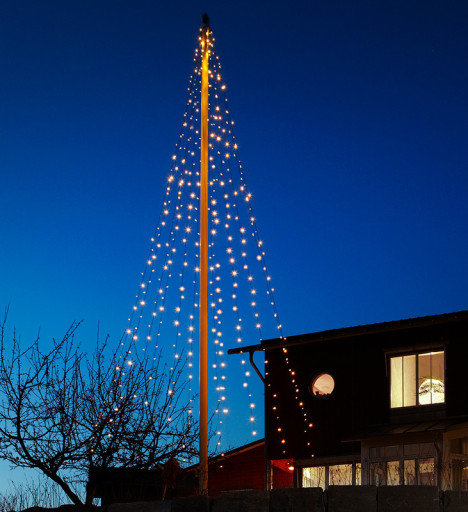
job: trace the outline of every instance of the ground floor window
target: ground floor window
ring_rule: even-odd
[[[396,485],[427,485],[429,486],[436,485],[435,463],[434,458],[425,458],[423,459],[410,459],[387,461],[371,462],[369,466],[369,484],[378,486],[385,485],[391,486]]]
[[[361,485],[361,463],[348,463],[346,464],[342,464],[326,465],[306,467],[302,468],[302,487],[320,487],[324,489],[331,485]]]
[[[453,490],[468,491],[468,460],[462,460],[452,459],[452,478],[453,476],[452,485]]]
[[[395,445],[375,447],[370,447],[369,452],[370,460],[368,470],[368,482],[372,485],[436,485],[436,470],[435,465],[436,451],[434,443],[412,443],[414,444]]]

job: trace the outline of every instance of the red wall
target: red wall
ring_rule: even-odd
[[[223,459],[219,459],[209,465],[209,496],[217,496],[225,491],[248,489],[259,490],[263,490],[264,486],[264,448],[263,444],[242,452],[238,454],[234,454]],[[273,488],[286,487],[293,487],[293,471],[289,470],[289,460],[280,460],[278,461],[272,461],[273,467]]]
[[[273,468],[273,488],[289,488],[294,487],[294,471],[289,469],[292,465],[293,461],[292,459],[283,459],[279,460],[275,460],[271,461]]]
[[[252,489],[259,490],[263,489],[264,471],[264,447],[261,445],[248,450],[217,461],[209,465],[209,496],[216,496],[224,491],[246,489]]]

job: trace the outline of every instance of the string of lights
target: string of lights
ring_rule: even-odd
[[[256,344],[265,337],[282,337],[282,329],[277,311],[271,277],[267,269],[264,246],[259,234],[252,206],[252,194],[247,187],[229,109],[218,56],[214,50],[214,38],[210,36],[209,131],[209,255],[210,364],[213,386],[209,403],[214,405],[211,416],[215,422],[212,439],[218,449],[222,451],[228,417],[234,416],[237,427],[240,423],[254,436],[258,435],[259,421],[255,414],[256,406],[255,396],[262,396],[261,383],[252,379],[245,359],[228,361],[226,344]],[[187,100],[181,128],[172,158],[159,216],[124,337],[121,341],[126,359],[135,350],[154,351],[173,361],[187,357],[184,376],[189,382],[187,391],[190,395],[190,415],[196,414],[198,403],[191,384],[197,371],[198,351],[197,343],[199,298],[199,227],[200,174],[199,170],[200,134],[201,50],[195,48],[194,69],[189,81]],[[303,410],[303,405],[285,347],[285,360],[289,370],[296,400]],[[239,379],[239,372],[242,376],[241,392],[233,388],[232,383]],[[250,404],[246,413],[239,412],[241,402]],[[278,412],[278,425],[282,418]]]

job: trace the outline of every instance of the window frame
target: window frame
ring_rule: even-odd
[[[384,444],[368,447],[367,469],[368,485],[386,486],[391,485],[415,485],[419,486],[438,485],[438,470],[439,456],[435,441],[428,439],[422,442],[408,442],[409,440],[402,444],[388,445]],[[430,483],[423,483],[425,473],[421,471],[421,465],[429,463],[433,463],[433,469]],[[397,463],[398,469],[393,473],[394,478],[397,474],[399,483],[389,483],[389,464]],[[414,467],[413,482],[406,482],[408,473],[405,470],[405,463],[413,462]],[[375,468],[378,468],[379,477],[377,482],[375,479]]]
[[[336,380],[333,374],[329,371],[322,371],[315,373],[309,381],[308,390],[309,394],[314,398],[320,400],[325,400],[329,398],[334,394],[336,387]],[[313,392],[313,387],[317,380],[323,376],[327,376],[331,378],[333,382],[333,388],[329,394],[322,395],[318,395]]]
[[[445,407],[446,401],[446,384],[447,376],[446,353],[446,345],[434,345],[432,346],[425,346],[417,349],[413,348],[405,350],[386,351],[386,366],[388,385],[388,395],[390,411],[399,411],[420,410],[428,408],[435,408],[437,409]],[[435,403],[425,404],[419,403],[419,355],[430,354],[428,353],[441,352],[443,353],[444,388],[444,401]],[[392,381],[391,362],[392,358],[404,357],[407,356],[416,356],[415,371],[416,395],[416,405],[403,405],[396,407],[392,407],[391,395],[392,389]]]
[[[351,483],[339,484],[351,487],[352,486],[362,486],[362,477],[363,465],[360,460],[354,460],[352,461],[338,461],[305,465],[300,467],[300,475],[299,480],[301,488],[312,488],[304,485],[304,470],[311,468],[323,470],[323,485],[319,487],[325,490],[329,488],[330,485],[336,485],[338,484],[330,484],[330,467],[345,466],[351,466]]]
[[[438,478],[436,462],[436,458],[433,455],[432,457],[406,457],[384,460],[375,460],[369,461],[369,484],[379,486],[406,486],[410,485],[421,486],[434,486],[438,485]],[[421,473],[421,467],[425,464],[433,464],[432,478],[432,481],[428,483],[423,483],[423,475],[430,473]],[[414,482],[410,483],[406,483],[405,462],[414,462]],[[389,483],[389,464],[393,463],[397,463],[397,468],[395,474],[398,478],[398,482],[393,482]],[[377,482],[373,473],[376,470],[371,467],[379,467],[382,474],[378,482]]]

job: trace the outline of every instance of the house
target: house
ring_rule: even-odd
[[[208,487],[209,495],[215,497],[224,492],[238,490],[264,490],[265,458],[265,449],[264,440],[262,439],[226,452],[209,460],[209,470]],[[272,461],[270,465],[271,469],[273,485],[275,488],[284,487],[293,487],[293,460],[283,459],[278,461]]]
[[[326,487],[330,485],[436,485],[442,490],[468,490],[468,311],[461,312],[346,328],[265,341],[258,345],[231,350],[230,353],[249,352],[252,364],[255,351],[265,351],[265,433],[267,460],[293,459],[295,487]]]

